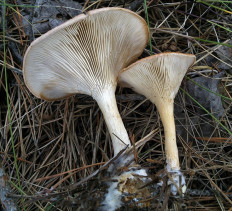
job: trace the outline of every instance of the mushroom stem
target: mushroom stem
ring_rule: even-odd
[[[173,100],[169,100],[169,102],[165,101],[161,103],[158,105],[156,104],[161,118],[164,129],[165,139],[165,150],[166,156],[167,170],[170,172],[175,171],[180,169],[179,162],[178,150],[176,140],[176,133],[174,117],[174,104]]]
[[[104,89],[101,94],[93,98],[97,101],[97,102],[103,114],[112,140],[114,152],[114,155],[116,155],[123,149],[128,145],[130,146],[131,144],[126,130],[123,123],[120,115],[118,109],[115,96],[115,88],[111,86],[108,86],[110,87]]]

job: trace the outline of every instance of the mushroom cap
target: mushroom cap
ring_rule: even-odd
[[[147,57],[143,59],[139,60],[128,67],[122,70],[119,75],[119,81],[122,86],[130,87],[137,92],[145,96],[149,99],[154,103],[158,104],[158,102],[161,98],[163,102],[175,100],[174,99],[177,93],[182,80],[188,69],[188,68],[192,66],[195,61],[196,57],[191,54],[175,53],[168,52],[170,53],[162,53]]]
[[[23,72],[25,83],[29,89],[36,97],[48,100],[54,100],[63,98],[78,93],[96,96],[109,86],[116,88],[117,78],[119,71],[135,61],[142,52],[148,41],[148,28],[146,22],[138,15],[130,10],[119,8],[104,8],[90,11],[86,14],[79,15],[41,36],[32,43],[27,50],[24,59],[23,68]]]

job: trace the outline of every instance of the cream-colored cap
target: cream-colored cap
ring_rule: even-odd
[[[160,100],[164,101],[169,100],[174,100],[175,96],[177,93],[182,80],[188,69],[192,66],[195,61],[196,57],[191,54],[175,53],[162,53],[147,57],[143,59],[139,60],[131,65],[120,72],[119,78],[119,82],[123,85],[129,87],[133,89],[137,92],[145,96],[153,102],[158,105]]]
[[[104,8],[90,11],[86,14],[79,15],[43,35],[34,41],[28,48],[24,58],[23,73],[25,82],[30,91],[37,97],[48,100],[54,100],[63,98],[78,93],[88,94],[94,97],[103,91],[108,85],[116,88],[118,72],[136,60],[146,46],[148,39],[148,28],[145,21],[138,15],[130,10],[119,8]]]

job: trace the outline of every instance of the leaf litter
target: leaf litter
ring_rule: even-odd
[[[107,190],[106,181],[110,179],[106,177],[104,166],[112,161],[113,153],[109,134],[106,128],[103,117],[95,101],[84,95],[78,95],[62,101],[46,102],[34,97],[26,88],[21,74],[17,74],[22,67],[21,61],[27,48],[32,40],[64,21],[78,14],[81,9],[85,12],[89,10],[104,7],[120,7],[131,8],[145,19],[144,1],[70,1],[48,1],[44,0],[32,1],[12,1],[6,2],[14,6],[7,6],[6,13],[7,24],[6,31],[6,59],[11,117],[13,121],[9,122],[6,101],[6,89],[3,68],[0,74],[0,142],[1,170],[10,182],[3,183],[2,195],[6,189],[8,201],[21,210],[95,210],[99,207]],[[228,210],[231,206],[232,194],[231,135],[226,131],[200,107],[180,90],[175,102],[175,112],[179,153],[182,169],[187,179],[187,192],[183,198],[170,195],[170,191],[164,182],[161,188],[157,187],[165,163],[163,128],[155,106],[143,97],[134,93],[128,89],[117,89],[116,95],[119,109],[128,132],[133,140],[137,142],[153,131],[153,135],[136,150],[137,160],[140,165],[147,169],[152,179],[151,183],[147,185],[151,194],[149,198],[140,199],[150,204],[143,210]],[[142,57],[150,55],[150,49],[155,53],[166,51],[178,51],[195,54],[197,58],[196,64],[190,71],[189,77],[195,82],[185,79],[182,84],[182,88],[186,91],[220,121],[230,132],[232,127],[231,102],[232,87],[231,66],[231,48],[217,45],[197,40],[193,37],[222,42],[226,42],[232,36],[228,31],[224,31],[206,20],[216,20],[227,27],[231,19],[230,15],[201,2],[180,2],[154,1],[150,0],[147,4],[152,46],[147,46]],[[10,139],[10,126],[12,127],[18,167],[21,183],[21,190],[18,185],[12,146]],[[134,201],[126,201],[120,210],[142,210]],[[3,67],[3,45],[1,44],[0,65]],[[33,8],[29,5],[40,5]],[[213,94],[218,93],[226,98]],[[202,85],[210,91],[201,88]]]

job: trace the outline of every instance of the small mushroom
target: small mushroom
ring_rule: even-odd
[[[135,91],[147,97],[151,102],[155,104],[158,110],[164,127],[165,139],[165,149],[166,155],[167,171],[176,174],[172,177],[176,183],[179,184],[180,167],[179,163],[178,150],[176,142],[176,134],[174,118],[174,99],[177,93],[180,86],[181,82],[189,67],[191,67],[195,61],[195,56],[190,54],[176,53],[161,53],[140,60],[131,65],[120,72],[119,76],[119,80],[122,85],[131,88]],[[178,190],[173,190],[174,194]],[[183,178],[183,183],[185,183]]]
[[[27,50],[24,59],[23,72],[25,83],[29,89],[36,97],[50,101],[61,99],[79,93],[90,95],[96,100],[104,116],[112,140],[115,155],[127,145],[131,144],[117,107],[115,96],[115,91],[117,84],[117,78],[119,71],[126,67],[137,59],[142,52],[146,45],[148,40],[148,28],[145,21],[135,13],[126,9],[118,8],[103,8],[90,11],[86,14],[79,15],[41,36],[32,43]]]

